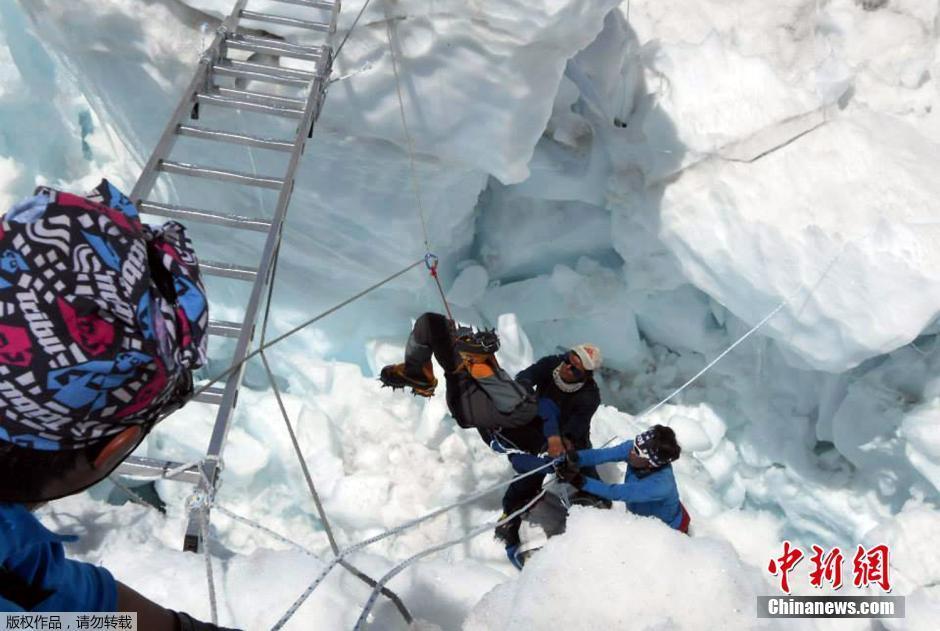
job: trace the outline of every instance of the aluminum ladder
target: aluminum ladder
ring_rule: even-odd
[[[257,266],[246,266],[243,262],[200,260],[202,274],[251,284],[242,322],[211,320],[209,324],[210,344],[213,336],[236,339],[232,363],[241,362],[250,352],[259,313],[265,301],[280,246],[282,229],[294,186],[294,178],[307,141],[320,112],[332,64],[333,42],[341,0],[278,0],[316,15],[317,19],[306,19],[255,12],[245,9],[248,0],[237,0],[231,14],[224,20],[202,57],[191,81],[129,196],[142,213],[204,226],[222,243],[238,230],[265,234]],[[218,407],[205,459],[200,465],[187,467],[181,463],[131,456],[116,471],[122,475],[172,479],[192,483],[207,497],[212,497],[218,480],[222,456],[245,369],[243,364],[216,387],[210,388],[195,399]],[[271,219],[253,217],[152,200],[161,173],[208,180],[226,194],[236,185],[278,191]],[[174,160],[172,156],[181,136],[202,141],[217,152],[226,145],[240,145],[288,155],[286,172],[280,176],[255,175],[235,170]],[[293,137],[271,138],[197,124],[224,108],[296,121]],[[281,25],[323,33],[323,44],[313,46],[296,44],[258,33],[258,25]],[[243,89],[247,82],[293,87],[303,92],[299,98]],[[195,552],[201,545],[198,515],[191,511],[183,548]],[[274,64],[234,58],[231,51],[246,51]],[[295,60],[294,67],[283,67],[278,62],[283,58]],[[209,291],[211,315],[213,298]]]

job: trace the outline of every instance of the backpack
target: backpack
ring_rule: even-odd
[[[459,425],[465,428],[473,427],[482,429],[513,428],[528,425],[537,415],[537,396],[508,375],[499,365],[495,355],[499,342],[492,330],[472,334],[459,330],[455,336],[455,350],[461,361],[456,371],[448,377],[448,404]]]

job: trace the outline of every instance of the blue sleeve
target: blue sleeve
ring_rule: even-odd
[[[629,502],[645,502],[665,499],[670,495],[668,486],[657,481],[652,481],[646,484],[639,482],[615,484],[608,484],[586,476],[584,485],[582,489],[587,492],[611,500]]]
[[[62,542],[75,541],[75,537],[58,535],[46,529],[35,517],[20,505],[0,504],[0,560],[7,571],[16,575],[41,596],[33,611],[75,611],[114,612],[117,607],[117,586],[111,574],[103,568],[90,564],[67,559]]]
[[[102,567],[65,558],[64,549],[61,543],[53,542],[47,542],[30,547],[29,553],[15,566],[10,569],[52,593],[35,608],[36,611],[71,611],[114,612],[117,608],[117,588],[116,583],[110,572]]]
[[[521,371],[516,375],[515,380],[533,391],[536,386],[550,378],[553,370],[560,363],[561,359],[559,356],[547,356],[542,358],[532,365]]]
[[[538,400],[538,416],[543,419],[543,434],[547,437],[558,436],[560,432],[560,408],[553,400],[541,396]]]
[[[579,463],[580,467],[594,466],[602,463],[627,461],[628,456],[633,447],[633,441],[629,440],[613,447],[583,450],[578,451]]]
[[[545,457],[541,457],[530,454],[513,454],[509,456],[510,462],[516,472],[522,474],[539,468],[550,463],[553,459]]]

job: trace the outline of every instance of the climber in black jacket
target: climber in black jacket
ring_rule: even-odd
[[[599,390],[592,373],[601,366],[602,356],[595,345],[581,344],[574,347],[566,354],[547,356],[517,374],[516,381],[537,392],[539,417],[526,426],[492,432],[491,443],[494,448],[505,447],[514,470],[518,473],[526,473],[543,466],[545,461],[537,455],[546,452],[551,457],[561,456],[566,450],[589,449],[591,444],[590,437],[591,420],[600,403]],[[547,471],[543,471],[516,481],[509,486],[502,500],[503,518],[523,507],[538,494]],[[513,560],[515,548],[519,542],[520,517],[517,517],[496,529],[496,537],[506,545],[508,557]],[[591,467],[585,469],[585,474],[597,478],[597,471]]]

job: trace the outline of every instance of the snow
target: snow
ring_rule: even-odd
[[[510,629],[584,628],[597,625],[609,628],[680,629],[723,628],[772,628],[756,620],[756,598],[766,587],[757,571],[743,564],[728,543],[687,537],[650,518],[637,518],[616,510],[608,511],[574,508],[569,517],[567,532],[553,539],[530,562],[520,577],[487,593],[462,627],[467,631]]]
[[[791,300],[786,310],[769,324],[765,332],[784,342],[815,368],[838,373],[913,340],[938,314],[940,280],[931,273],[936,266],[932,244],[937,240],[936,199],[940,193],[932,166],[940,162],[939,146],[922,138],[913,127],[886,116],[857,114],[850,119],[835,121],[752,164],[710,162],[688,172],[665,191],[662,235],[681,259],[686,272],[696,284],[748,322],[756,323],[782,299]],[[700,238],[707,226],[709,239]]]
[[[940,278],[937,274],[940,49],[936,1],[897,0],[870,12],[850,1],[603,0],[402,0],[371,3],[337,62],[338,75],[298,178],[276,288],[272,332],[282,332],[425,255],[425,236],[439,258],[442,284],[457,318],[501,332],[500,362],[511,372],[576,343],[595,342],[604,352],[603,405],[593,420],[594,444],[626,438],[656,422],[673,426],[685,451],[675,467],[681,495],[693,518],[692,539],[621,511],[577,511],[569,528],[517,575],[496,543],[484,535],[418,563],[390,583],[420,620],[416,628],[466,629],[622,626],[641,620],[645,628],[755,628],[754,595],[777,593],[765,566],[786,537],[803,547],[890,544],[896,595],[907,596],[907,619],[881,622],[889,629],[933,629],[940,604],[934,536],[940,513],[940,379],[936,378]],[[230,0],[0,1],[0,207],[28,194],[38,182],[84,191],[102,175],[129,189]],[[377,387],[380,366],[399,360],[413,318],[440,305],[437,289],[422,267],[276,347],[270,355],[297,438],[341,546],[351,544],[510,477],[507,464],[448,416],[442,389],[427,402]],[[327,563],[331,551],[263,369],[252,364],[229,438],[219,503],[308,547],[315,559],[215,511],[212,543],[222,624],[269,628]],[[129,503],[107,483],[42,510],[49,526],[78,530],[84,537],[69,553],[110,567],[121,580],[159,601],[208,619],[203,559],[180,552],[189,487],[161,481],[167,516]],[[356,565],[378,577],[400,560],[498,516],[498,492],[354,554]],[[286,628],[350,629],[370,590],[338,567]],[[213,408],[193,403],[156,429],[141,454],[185,462],[200,457],[211,430]],[[417,206],[385,31],[390,16],[424,217]],[[782,311],[667,405],[644,417],[639,414],[670,394],[785,300]],[[220,243],[193,226],[198,249],[206,259],[245,260],[258,244],[247,237]],[[276,172],[283,163],[252,150],[197,156],[210,163],[261,173]],[[242,192],[220,201],[173,183],[165,189],[172,200],[190,192],[225,207],[269,212],[270,198]],[[217,318],[238,319],[238,294],[228,284],[211,287]],[[396,611],[381,598],[371,628],[403,628]],[[866,621],[801,621],[787,627],[871,629]],[[253,9],[301,16],[304,9],[283,2],[253,1]],[[349,28],[363,1],[344,2],[340,28]],[[299,31],[274,26],[272,34],[305,40]],[[214,366],[226,365],[224,347],[212,348]],[[601,476],[616,481],[623,472],[607,464]],[[791,580],[808,589],[805,565]]]

